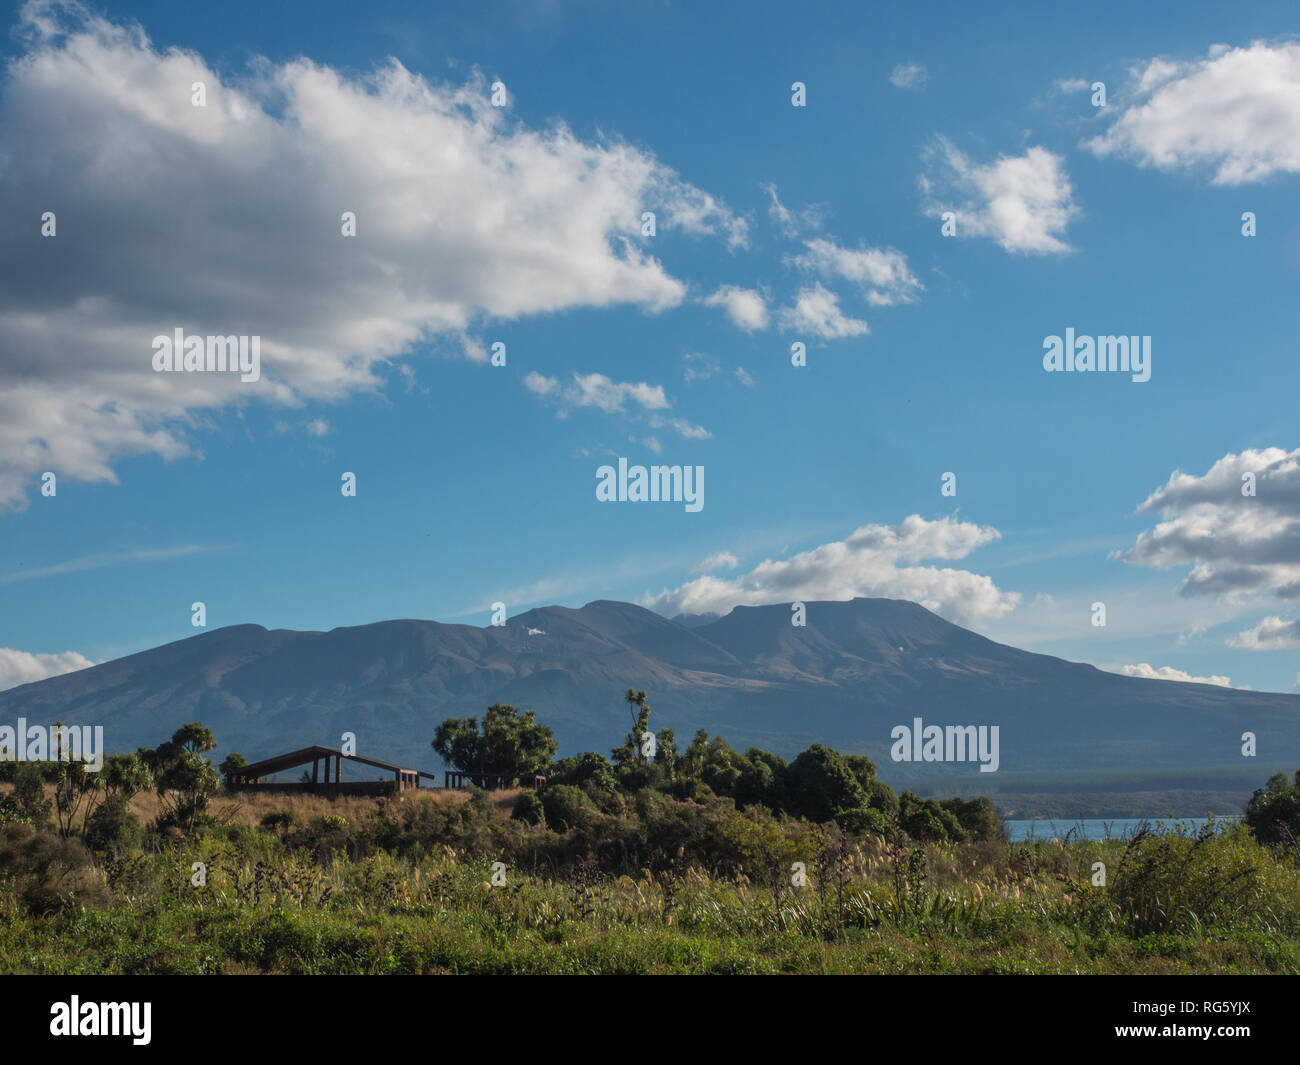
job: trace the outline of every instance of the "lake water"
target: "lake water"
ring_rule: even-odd
[[[1030,840],[1046,841],[1064,838],[1074,828],[1071,839],[1099,840],[1109,838],[1129,838],[1144,824],[1154,831],[1194,834],[1206,824],[1206,818],[1166,819],[1147,819],[1098,819],[1076,820],[1062,819],[1008,820],[1006,823],[1010,839],[1016,842]],[[1216,823],[1226,824],[1237,819],[1231,818],[1215,818]]]

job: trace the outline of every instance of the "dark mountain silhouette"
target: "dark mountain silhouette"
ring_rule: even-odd
[[[1127,677],[995,643],[904,600],[858,599],[807,604],[807,626],[792,627],[790,606],[739,607],[720,619],[687,626],[626,602],[596,601],[580,609],[546,606],[487,628],[406,619],[312,633],[241,625],[220,629],[81,671],[0,692],[0,720],[103,725],[109,751],[156,745],[184,721],[201,720],[215,731],[223,751],[238,750],[251,760],[314,743],[337,744],[342,732],[354,732],[361,753],[419,768],[439,768],[429,743],[442,718],[475,715],[497,701],[532,709],[555,730],[563,753],[609,749],[621,741],[631,721],[622,696],[628,687],[648,690],[655,728],[673,727],[682,746],[701,727],[741,748],[758,745],[789,757],[815,742],[872,755],[886,779],[931,780],[963,775],[988,791],[1015,774],[1037,774],[1041,791],[1066,790],[1089,776],[1170,779],[1171,772],[1250,772],[1260,784],[1272,767],[1285,768],[1300,753],[1300,697]],[[1000,773],[971,776],[973,766],[895,765],[889,761],[890,730],[918,716],[927,724],[1000,726]],[[1256,734],[1260,758],[1243,759],[1240,739],[1246,730]]]

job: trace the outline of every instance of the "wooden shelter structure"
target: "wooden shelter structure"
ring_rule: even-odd
[[[326,795],[380,795],[390,792],[394,783],[398,792],[420,788],[420,776],[432,779],[433,774],[354,754],[348,754],[339,749],[314,745],[309,747],[252,763],[230,770],[226,776],[226,786],[229,791],[302,792]],[[392,775],[391,780],[365,781],[341,781],[341,767],[344,759],[380,769]],[[311,764],[311,781],[278,782],[264,783],[261,778]]]

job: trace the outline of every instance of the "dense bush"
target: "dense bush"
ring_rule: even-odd
[[[559,832],[575,829],[585,829],[592,826],[601,813],[585,791],[572,785],[552,785],[548,784],[540,796],[547,825]]]
[[[1300,837],[1300,769],[1290,781],[1282,774],[1275,774],[1267,782],[1265,788],[1256,790],[1247,804],[1244,819],[1257,838],[1263,842],[1276,843],[1284,842],[1294,844]]]
[[[1112,869],[1105,894],[1131,935],[1198,932],[1211,927],[1234,927],[1250,916],[1272,919],[1269,908],[1286,898],[1279,892],[1278,865],[1244,828],[1237,826],[1221,830],[1211,823],[1195,835],[1141,832],[1128,842],[1118,864]]]
[[[538,825],[544,823],[545,817],[544,808],[541,800],[535,791],[526,789],[520,793],[512,808],[512,819],[519,820],[530,825]]]
[[[94,907],[108,904],[111,895],[101,875],[93,868],[91,855],[80,842],[62,838],[55,834],[34,829],[29,825],[13,823],[0,826],[0,881],[4,886],[4,893],[11,893],[33,914],[48,914],[76,905]]]
[[[111,852],[118,853],[139,848],[142,840],[140,820],[130,811],[128,801],[124,796],[114,795],[105,800],[88,819],[83,837],[86,845],[96,852]]]

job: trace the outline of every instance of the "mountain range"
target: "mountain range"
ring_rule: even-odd
[[[225,627],[82,670],[0,692],[0,722],[103,724],[108,751],[156,745],[184,721],[200,720],[213,730],[223,751],[237,750],[251,761],[316,743],[337,746],[344,731],[356,734],[358,752],[423,770],[439,768],[429,742],[443,718],[474,716],[496,701],[531,710],[555,731],[562,754],[588,749],[607,752],[624,738],[632,722],[623,695],[629,687],[648,691],[654,729],[674,728],[681,748],[699,728],[725,737],[734,747],[758,746],[789,757],[815,742],[874,757],[885,780],[932,791],[1044,793],[1197,789],[1240,797],[1276,770],[1292,772],[1300,761],[1300,696],[1130,677],[996,643],[904,600],[861,599],[806,604],[806,626],[793,626],[790,605],[738,607],[722,618],[695,615],[672,620],[627,602],[597,601],[580,608],[536,608],[489,628],[399,619],[324,631],[271,630],[252,624]],[[973,765],[891,762],[891,729],[920,717],[925,724],[999,726],[999,772],[980,775]],[[1258,756],[1242,757],[1244,732],[1255,734]]]

